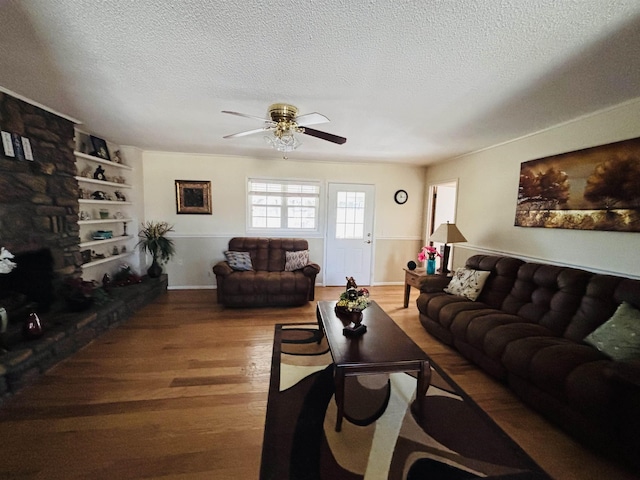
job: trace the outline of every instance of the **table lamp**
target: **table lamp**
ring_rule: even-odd
[[[448,266],[450,251],[450,244],[453,243],[466,242],[466,239],[454,224],[448,222],[440,225],[429,238],[429,241],[436,242],[444,244],[442,253],[440,273],[443,275],[449,274]]]

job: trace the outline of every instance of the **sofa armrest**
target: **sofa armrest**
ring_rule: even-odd
[[[612,362],[607,368],[605,372],[608,378],[616,382],[617,383],[633,389],[640,389],[640,359],[634,360]]]
[[[226,277],[234,271],[229,265],[227,261],[220,261],[213,267],[213,271],[216,276]]]
[[[320,271],[320,267],[318,264],[314,263],[309,263],[303,268],[303,272],[305,276],[310,277],[315,277]]]
[[[431,293],[440,292],[451,282],[451,277],[443,275],[429,275],[424,278],[421,284],[420,291],[426,293]]]

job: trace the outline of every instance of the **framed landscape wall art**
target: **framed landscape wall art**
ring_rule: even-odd
[[[176,205],[178,214],[212,214],[211,199],[211,181],[175,180],[176,192]]]
[[[521,163],[521,168],[515,222],[515,226],[593,230],[640,232],[640,138],[628,140],[557,155]]]

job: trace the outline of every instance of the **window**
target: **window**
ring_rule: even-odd
[[[249,229],[278,230],[293,230],[314,231],[318,229],[320,186],[320,182],[311,182],[272,180],[248,179]]]
[[[348,191],[347,192],[337,191],[336,239],[359,239],[364,238],[365,193]]]

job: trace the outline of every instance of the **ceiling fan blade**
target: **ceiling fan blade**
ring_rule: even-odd
[[[299,126],[303,126],[312,125],[330,122],[330,120],[325,116],[316,112],[311,113],[298,116],[295,119],[296,124]]]
[[[266,126],[264,127],[252,130],[246,131],[241,132],[224,136],[223,138],[233,138],[245,136],[261,132],[266,131],[270,129],[270,127]]]
[[[255,119],[260,120],[266,122],[273,123],[272,120],[265,118],[257,116],[242,113],[230,111],[222,111],[222,113],[224,113],[243,117]]]
[[[338,144],[343,144],[348,140],[344,137],[342,137],[321,131],[305,127],[304,126],[304,133],[311,136],[332,142]]]

